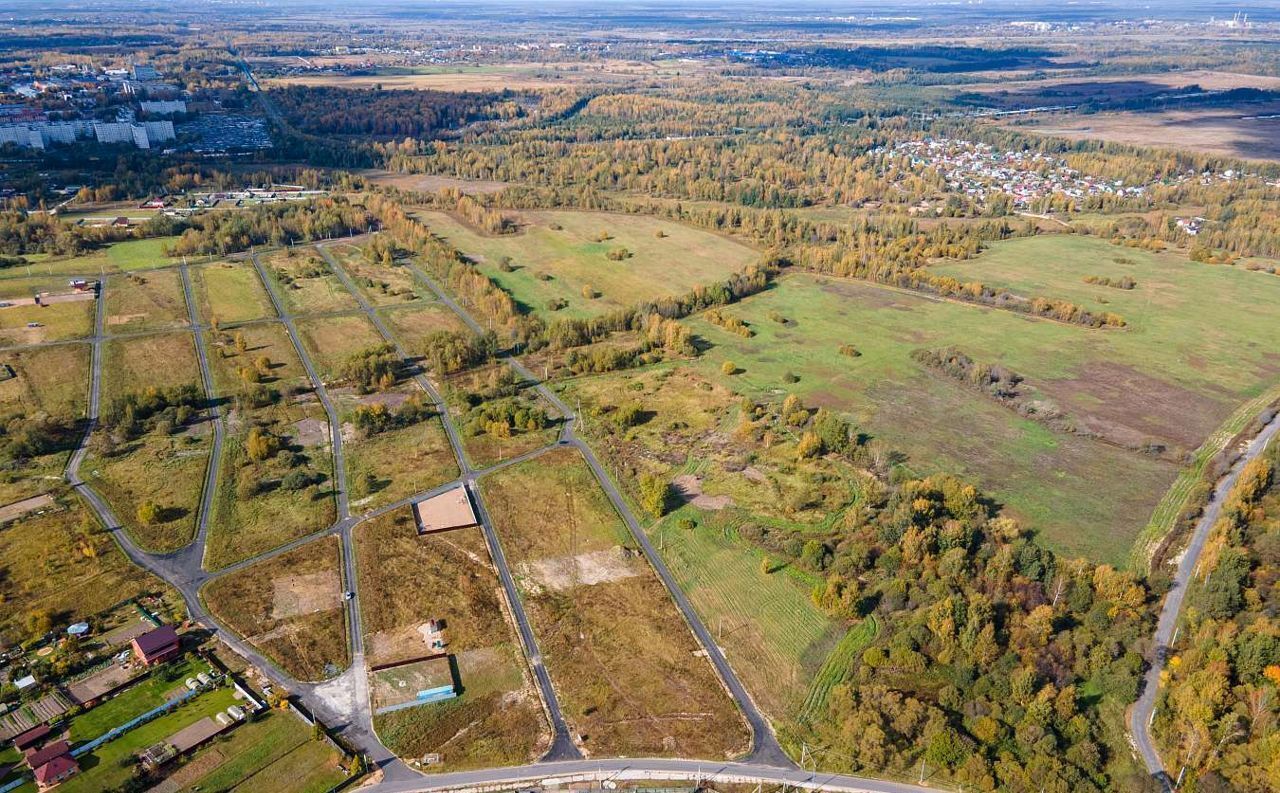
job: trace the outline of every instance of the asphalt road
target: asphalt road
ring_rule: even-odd
[[[1245,465],[1260,455],[1280,430],[1280,418],[1274,418],[1247,446],[1243,454],[1215,487],[1211,501],[1194,527],[1191,539],[1174,576],[1172,584],[1161,609],[1154,639],[1154,656],[1145,676],[1141,695],[1130,711],[1130,730],[1136,747],[1150,773],[1168,790],[1172,789],[1172,776],[1164,767],[1151,739],[1150,726],[1154,716],[1160,677],[1172,645],[1188,585],[1195,574],[1206,540],[1220,517],[1226,497],[1238,479]]]
[[[217,484],[224,438],[224,425],[220,403],[216,400],[213,379],[208,363],[204,329],[199,320],[193,295],[188,267],[184,264],[179,269],[201,375],[202,384],[209,410],[213,433],[213,440],[210,459],[206,469],[206,477],[197,519],[197,530],[195,540],[190,547],[201,556],[206,545],[208,523]]]

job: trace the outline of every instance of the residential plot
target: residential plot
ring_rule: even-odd
[[[203,588],[202,597],[213,615],[241,635],[288,674],[302,680],[319,680],[335,676],[349,665],[345,612],[341,593],[340,552],[338,538],[329,536],[216,579]]]
[[[362,314],[299,320],[296,324],[301,340],[319,373],[326,383],[339,379],[341,366],[353,356],[361,352],[383,344],[384,340],[366,316]]]
[[[514,565],[522,596],[566,716],[585,750],[593,755],[723,757],[741,754],[750,742],[748,729],[655,573],[634,546],[632,537],[576,450],[561,450],[501,471],[483,480],[482,490],[509,561]]]
[[[340,765],[344,755],[327,742],[315,740],[310,727],[292,713],[284,711],[267,711],[192,754],[189,760],[172,773],[154,789],[157,793],[176,793],[189,791],[234,789],[243,793],[271,793],[286,789],[300,793],[327,793],[347,777]]]
[[[189,326],[189,318],[179,272],[171,269],[142,273],[132,273],[112,276],[107,279],[104,293],[106,302],[105,333],[112,334],[150,330],[163,330]]]
[[[333,488],[332,446],[327,415],[314,393],[284,325],[275,322],[249,325],[208,335],[209,360],[216,394],[227,403],[226,435],[209,525],[205,564],[214,570],[322,529],[337,517]]]
[[[295,314],[314,314],[358,309],[358,303],[316,250],[310,247],[298,248],[291,247],[262,257],[263,262],[277,292],[282,298],[287,312]]]
[[[337,260],[367,300],[374,306],[398,305],[419,299],[423,294],[430,295],[430,290],[418,282],[411,270],[406,266],[389,258],[375,258],[368,248],[352,244],[329,245],[326,250]]]
[[[351,395],[339,401],[345,407],[355,405],[383,405],[395,415],[410,415],[405,409],[408,400],[418,400],[411,412],[423,411],[424,418],[393,420],[392,424],[404,424],[377,431],[359,429],[349,423],[344,424],[344,434],[348,442],[343,446],[353,507],[373,508],[437,486],[458,476],[459,471],[456,459],[441,422],[420,393],[402,392],[384,392],[361,397]]]
[[[484,467],[556,443],[562,417],[553,406],[532,388],[521,382],[504,362],[496,362],[451,376],[445,382],[445,390],[455,424],[459,429],[464,447],[473,464]]]
[[[22,464],[0,471],[0,505],[49,490],[61,483],[61,472],[83,431],[84,414],[87,407],[90,346],[76,344],[0,353],[0,413],[0,419],[9,427],[10,439],[21,426],[36,431],[41,442],[34,456],[26,456],[29,452],[16,454]]]
[[[0,280],[0,307],[0,345],[27,345],[89,337],[93,334],[96,304],[93,292],[75,293],[64,278],[15,278]],[[40,302],[35,301],[39,294]]]
[[[34,274],[64,276],[75,275],[84,276],[150,269],[172,265],[176,261],[165,255],[164,249],[175,242],[178,237],[159,237],[150,239],[128,240],[110,244],[84,255],[71,257],[51,256],[29,254],[23,257],[30,263],[22,267],[22,271]]]
[[[248,262],[218,262],[190,268],[194,296],[196,300],[198,313],[202,322],[227,327],[253,320],[275,316],[274,308],[255,268]]]
[[[367,650],[371,664],[382,665],[423,657],[431,652],[422,629],[432,619],[442,626],[446,652],[454,656],[458,688],[456,698],[391,711],[374,716],[380,738],[401,757],[417,759],[428,753],[440,753],[442,762],[427,770],[458,770],[528,762],[544,752],[551,738],[538,696],[527,677],[515,635],[505,617],[503,595],[480,528],[468,528],[419,537],[410,509],[404,508],[358,525],[355,531],[357,563]],[[387,673],[388,697],[393,696],[401,681],[392,670]]]
[[[121,600],[164,588],[163,583],[133,565],[77,500],[62,501],[63,508],[25,517],[0,531],[0,591],[5,607],[0,610],[0,638],[7,646],[31,637],[25,622],[30,613],[47,613],[56,624],[67,624],[101,611]]]
[[[82,475],[111,503],[119,520],[143,547],[156,552],[171,551],[188,543],[193,537],[212,433],[207,414],[199,410],[204,401],[192,337],[188,332],[112,340],[105,343],[102,388],[103,411],[107,419],[94,434],[89,454],[82,466]],[[142,423],[120,416],[119,424],[111,425],[115,405],[128,396],[139,397],[154,389],[169,389],[183,385],[195,387],[196,403],[185,422],[180,420],[181,411],[173,405]]]
[[[481,271],[528,308],[548,318],[559,316],[588,317],[644,301],[685,294],[700,285],[719,281],[759,260],[759,253],[741,243],[722,236],[651,217],[588,212],[527,212],[519,213],[521,224],[518,234],[484,236],[443,212],[421,212],[418,216],[430,229],[477,262]]]

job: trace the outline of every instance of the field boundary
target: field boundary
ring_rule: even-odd
[[[1173,529],[1178,517],[1182,512],[1195,486],[1202,481],[1204,473],[1211,461],[1228,448],[1251,421],[1280,399],[1280,384],[1276,384],[1237,408],[1202,444],[1194,453],[1191,462],[1183,468],[1154,509],[1151,519],[1135,541],[1130,559],[1130,567],[1146,571],[1151,565],[1155,552]]]

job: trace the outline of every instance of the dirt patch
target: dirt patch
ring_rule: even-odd
[[[1064,408],[1073,418],[1077,431],[1098,436],[1125,446],[1139,446],[1150,440],[1184,450],[1195,450],[1216,428],[1228,413],[1228,404],[1140,372],[1128,366],[1106,362],[1091,362],[1084,365],[1076,377],[1071,379],[1043,381],[1040,389]]]
[[[517,566],[519,572],[533,579],[544,588],[561,591],[572,589],[576,585],[586,586],[631,578],[642,574],[644,570],[631,551],[620,547],[592,552],[572,556],[547,558],[521,563]]]
[[[329,443],[329,426],[327,422],[316,418],[306,418],[293,423],[295,442],[304,447],[320,446]]]
[[[111,326],[122,325],[137,320],[144,320],[148,316],[144,313],[127,314],[108,317],[106,321],[107,325]]]
[[[340,582],[337,570],[327,570],[306,574],[290,576],[273,581],[273,590],[272,618],[279,620],[336,608],[341,605],[339,592]]]
[[[766,474],[752,466],[748,466],[741,471],[744,477],[750,481],[760,484],[767,484],[769,480]]]
[[[673,486],[685,502],[706,510],[717,511],[733,505],[733,500],[727,496],[708,496],[703,493],[701,477],[690,474],[678,476],[673,480]]]
[[[54,506],[54,499],[49,494],[42,494],[0,507],[0,524],[14,520],[33,511],[41,510]]]

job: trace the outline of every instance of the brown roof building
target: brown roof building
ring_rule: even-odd
[[[439,495],[413,503],[420,535],[425,534],[477,526],[478,522],[465,487],[460,485]]]
[[[177,656],[180,650],[180,644],[178,635],[172,626],[166,625],[155,629],[132,639],[132,647],[136,658],[148,666],[163,663]]]
[[[27,750],[37,746],[47,738],[53,731],[44,723],[23,732],[13,738],[13,744],[16,749],[21,752],[26,752]]]

